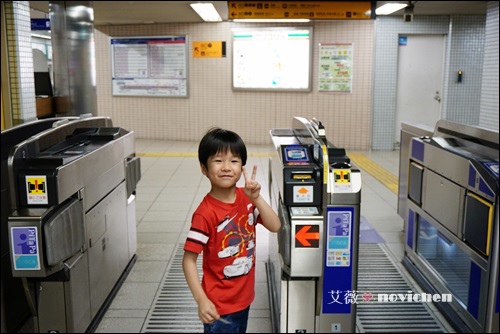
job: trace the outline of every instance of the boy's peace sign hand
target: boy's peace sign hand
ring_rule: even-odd
[[[245,186],[244,190],[246,195],[252,200],[254,200],[258,198],[260,193],[261,186],[255,179],[256,177],[257,167],[258,166],[254,165],[252,173],[251,178],[249,178],[246,171],[246,167],[242,166],[242,170],[245,182]]]

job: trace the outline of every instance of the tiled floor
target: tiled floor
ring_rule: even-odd
[[[137,188],[136,206],[137,214],[137,260],[135,264],[96,330],[96,332],[135,332],[140,333],[170,260],[177,245],[183,243],[190,225],[191,214],[209,190],[209,182],[201,173],[196,154],[198,143],[154,141],[137,139],[135,152],[149,156],[141,156],[141,166],[142,176]],[[266,229],[257,229],[257,247],[258,257],[256,287],[256,299],[251,308],[248,332],[271,332],[271,327],[267,294],[267,282],[264,263],[267,258],[266,247],[268,237]],[[247,166],[258,165],[257,180],[266,185],[270,147],[254,147],[247,147],[249,154]],[[263,186],[262,195],[268,198],[267,188]]]
[[[177,245],[183,243],[190,225],[190,218],[193,211],[209,189],[209,182],[201,173],[196,155],[198,143],[148,140],[136,139],[136,153],[141,156],[141,166],[142,176],[137,187],[136,207],[137,211],[137,261],[96,329],[96,333],[139,333],[144,331],[143,327]],[[400,263],[403,258],[403,220],[397,213],[397,195],[369,174],[362,170],[361,213],[385,240],[385,246],[402,271],[406,272]],[[272,332],[270,317],[265,266],[269,250],[269,233],[265,230],[259,228],[257,238],[257,268],[256,299],[251,308],[248,332]],[[247,166],[258,165],[257,179],[263,185],[267,184],[269,154],[273,150],[272,146],[256,146],[248,145],[249,157]],[[399,151],[383,152],[360,152],[388,171],[397,176],[399,165]],[[262,195],[268,198],[267,187],[263,186]]]
[[[141,179],[137,185],[136,200],[137,230],[137,244],[136,261],[99,323],[95,328],[95,333],[133,333],[150,332],[145,329],[149,314],[175,256],[175,250],[183,245],[190,223],[190,218],[193,211],[209,189],[209,182],[201,173],[196,154],[198,143],[136,139],[136,152],[141,158]],[[362,182],[361,199],[361,214],[386,242],[382,245],[394,263],[413,286],[419,286],[413,280],[401,263],[404,255],[403,240],[404,232],[403,219],[397,214],[397,194],[394,187],[381,182],[373,170],[361,169]],[[272,332],[265,263],[270,258],[270,249],[276,249],[276,245],[269,244],[277,239],[260,226],[257,231],[257,255],[256,298],[251,307],[248,332]],[[265,198],[269,197],[267,186],[269,157],[273,150],[272,146],[258,146],[248,145],[249,156],[247,166],[258,165],[257,179],[263,185],[261,193]],[[346,152],[350,156],[360,155],[388,175],[392,174],[397,178],[399,167],[399,151],[371,151],[369,152]],[[455,332],[439,312],[431,304],[430,308],[448,332]],[[20,332],[34,332],[31,319],[23,327]],[[363,332],[358,327],[356,332]],[[203,331],[200,323],[199,331]]]

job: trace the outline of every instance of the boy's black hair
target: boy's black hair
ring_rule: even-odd
[[[242,139],[239,135],[232,131],[213,127],[204,136],[200,142],[198,150],[198,158],[200,163],[207,168],[208,158],[220,152],[224,153],[229,150],[232,154],[238,157],[242,160],[242,165],[245,166],[247,159],[247,152],[246,147]]]

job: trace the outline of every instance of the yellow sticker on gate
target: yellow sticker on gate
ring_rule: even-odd
[[[350,183],[350,170],[348,169],[334,169],[334,182],[337,183]]]
[[[36,175],[26,176],[27,202],[29,204],[48,204],[47,180],[45,175],[41,175],[35,176]]]

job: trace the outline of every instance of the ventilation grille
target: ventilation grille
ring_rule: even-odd
[[[203,327],[197,315],[197,306],[186,283],[182,268],[182,261],[183,253],[182,245],[177,245],[174,255],[165,274],[161,288],[157,295],[143,327],[142,333],[203,333]],[[377,302],[376,298],[370,302],[361,302],[357,304],[357,326],[359,331],[368,333],[385,332],[434,332],[439,333],[448,332],[425,303],[413,302]],[[379,244],[359,244],[358,291],[370,293],[374,296],[380,294],[401,294],[406,295],[410,291],[418,293],[418,289],[410,285]],[[201,276],[201,255],[197,263],[199,272]]]
[[[359,251],[358,284],[357,290],[363,293],[369,293],[375,297],[369,302],[362,302],[357,304],[357,325],[360,331],[368,333],[383,332],[437,332],[442,333],[447,331],[431,312],[427,303],[419,302],[377,302],[377,294],[398,294],[407,295],[411,293],[421,293],[418,289],[409,285],[407,281],[393,263],[379,244],[360,244]]]
[[[178,245],[164,277],[161,289],[157,294],[154,301],[153,306],[150,310],[141,333],[203,333],[203,326],[198,317],[198,310],[197,305],[193,298],[184,276],[182,268],[182,260],[184,252],[182,245]],[[199,272],[201,276],[201,256],[199,256],[197,264]]]

